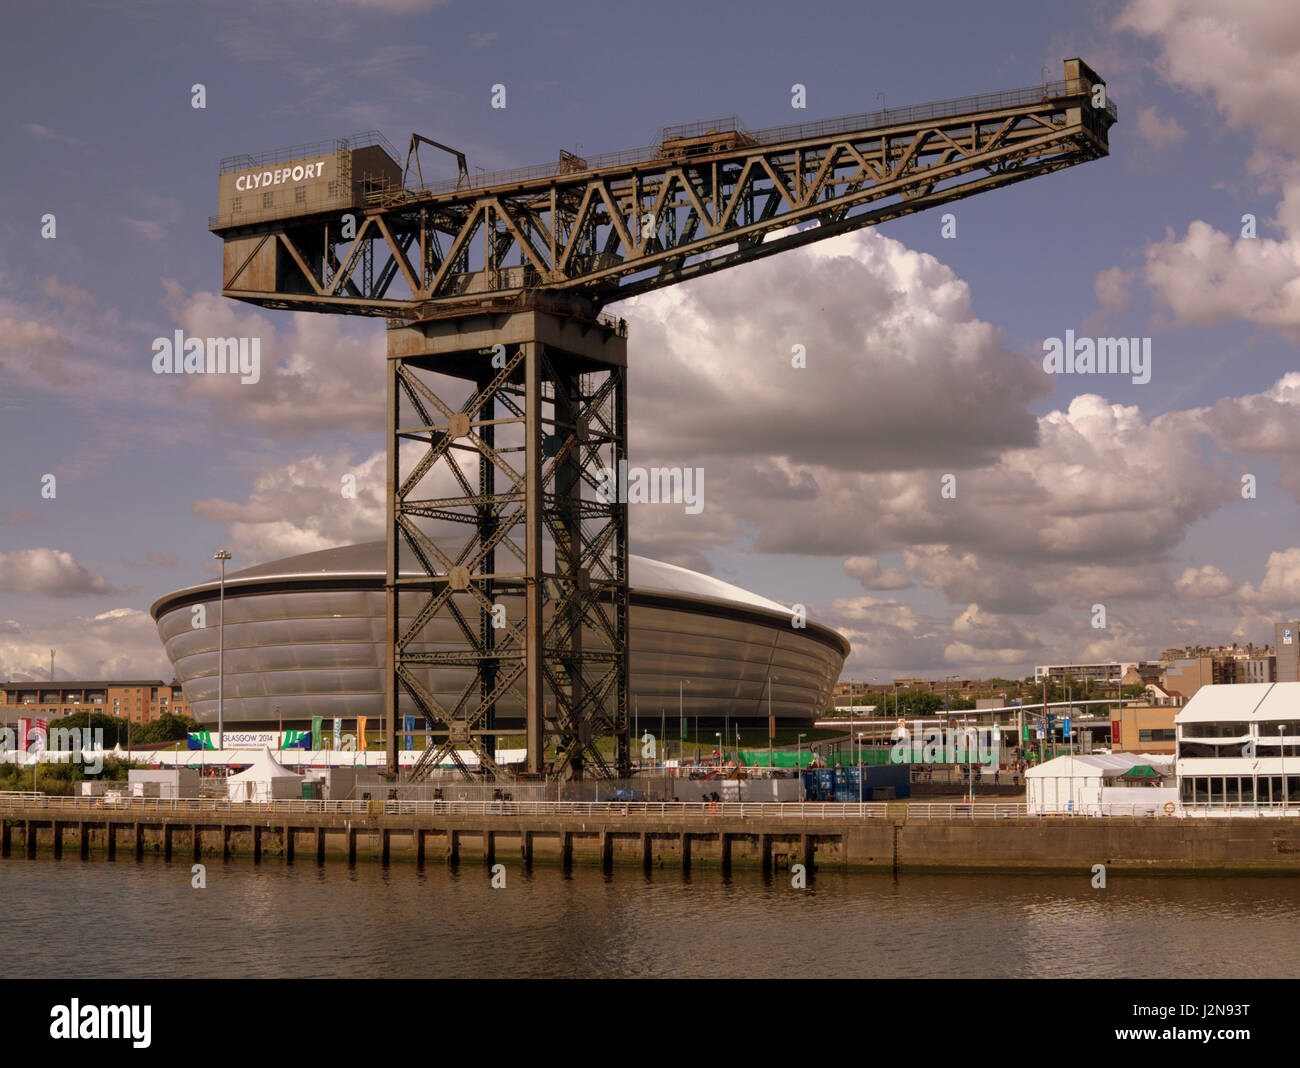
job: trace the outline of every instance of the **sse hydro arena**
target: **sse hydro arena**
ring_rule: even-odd
[[[385,542],[375,541],[298,555],[231,573],[225,580],[224,667],[224,723],[242,728],[308,725],[312,716],[383,719],[385,630]],[[791,611],[778,603],[692,570],[630,555],[630,676],[632,707],[645,719],[677,715],[680,686],[685,715],[703,720],[767,722],[769,676],[772,714],[781,722],[811,722],[827,707],[850,645],[840,633],[810,621],[802,629],[791,626]],[[150,608],[170,662],[199,723],[217,723],[219,584],[214,581],[165,595]],[[423,682],[442,703],[452,705],[471,674],[462,668],[425,669]],[[431,623],[427,648],[455,648],[461,638],[452,621]],[[506,722],[524,715],[517,701],[498,706]],[[402,693],[399,715],[415,715],[415,705]],[[203,605],[206,626],[194,627],[196,605]]]

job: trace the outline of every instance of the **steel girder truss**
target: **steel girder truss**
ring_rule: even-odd
[[[343,240],[338,217],[297,217],[237,231],[244,238],[262,228],[264,241],[279,242],[276,293],[257,291],[249,255],[224,281],[225,295],[278,307],[414,318],[530,290],[572,291],[596,306],[1084,162],[1108,154],[1107,130],[1117,117],[1114,103],[1096,106],[1095,75],[1078,61],[1069,61],[1066,81],[988,96],[751,133],[733,119],[679,128],[650,149],[588,161],[569,156],[557,165],[483,178],[480,187],[463,178],[451,188],[391,189],[370,193],[358,214],[356,240]]]
[[[448,360],[390,357],[390,504],[389,617],[392,630],[389,701],[407,693],[437,740],[424,750],[409,779],[416,782],[449,758],[468,778],[470,770],[457,747],[469,747],[491,778],[501,773],[494,754],[503,703],[524,711],[529,774],[542,775],[545,746],[555,746],[551,777],[629,775],[627,638],[628,610],[626,502],[601,499],[602,473],[626,458],[626,367],[580,370],[570,354],[537,341],[528,342],[464,355],[456,374],[478,365],[468,398],[458,406],[443,399],[428,381]],[[452,700],[440,699],[427,681],[455,668],[466,680]],[[428,634],[449,620],[460,640],[451,648],[436,648]],[[595,743],[608,735],[616,738],[613,769]],[[422,496],[428,486],[458,490],[454,495]],[[395,554],[406,550],[400,575]]]

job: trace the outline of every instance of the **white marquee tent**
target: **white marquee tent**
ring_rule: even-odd
[[[276,799],[301,799],[303,776],[289,770],[277,761],[269,748],[265,748],[256,755],[250,767],[227,780],[228,798],[233,801],[261,802]]]
[[[1092,815],[1160,814],[1171,801],[1177,806],[1177,791],[1172,784],[1172,758],[1167,755],[1127,754],[1092,754],[1061,756],[1026,771],[1026,800],[1028,812],[1037,815],[1048,813],[1078,813]],[[1134,768],[1146,765],[1160,776],[1161,786],[1132,786],[1122,777]]]

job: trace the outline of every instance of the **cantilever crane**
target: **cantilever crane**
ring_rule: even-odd
[[[399,704],[410,707],[440,739],[425,751],[417,774],[449,758],[468,773],[458,747],[469,746],[488,773],[499,773],[493,754],[499,710],[524,717],[529,775],[542,775],[548,742],[556,748],[551,774],[610,773],[595,743],[603,733],[616,737],[616,772],[628,770],[626,502],[599,499],[599,472],[626,458],[626,328],[597,313],[614,301],[1105,156],[1117,111],[1099,77],[1082,60],[1071,59],[1062,81],[1002,93],[753,131],[734,118],[663,128],[651,147],[584,159],[566,151],[555,164],[470,177],[462,154],[413,134],[405,167],[372,135],[251,158],[234,156],[222,163],[220,212],[209,224],[224,240],[223,295],[266,307],[388,317],[388,519],[386,712],[389,768],[396,771]],[[426,185],[417,162],[422,140],[458,157],[458,179]],[[468,395],[450,401],[430,387],[429,374],[457,380]],[[397,448],[404,441],[424,448],[413,464]],[[407,185],[411,154],[416,154],[417,185]]]

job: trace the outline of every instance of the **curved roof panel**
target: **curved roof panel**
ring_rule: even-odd
[[[310,552],[265,563],[227,574],[227,583],[251,579],[283,579],[350,575],[383,576],[385,572],[385,541],[373,541]],[[629,584],[638,591],[670,593],[736,603],[775,612],[789,612],[788,607],[732,584],[685,568],[629,553]],[[402,570],[414,574],[419,573],[404,560]]]

